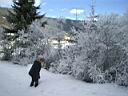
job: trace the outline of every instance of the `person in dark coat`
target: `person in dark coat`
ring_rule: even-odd
[[[41,56],[38,56],[37,60],[34,61],[34,63],[31,68],[29,72],[30,77],[31,75],[32,80],[30,84],[30,88],[31,87],[34,85],[36,88],[38,85],[38,81],[40,77],[41,63],[44,63],[44,59],[43,56],[39,55]],[[35,86],[34,84],[35,82]]]

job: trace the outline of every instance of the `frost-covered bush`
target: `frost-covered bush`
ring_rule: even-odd
[[[25,30],[18,31],[19,35],[19,36],[14,44],[15,44],[14,47],[15,45],[15,49],[13,53],[13,57],[12,61],[15,63],[23,65],[25,65],[29,64],[33,62],[33,59],[35,59],[37,54],[37,52],[42,46],[42,50],[44,48],[44,42],[42,41],[45,41],[44,39],[44,35],[42,31],[40,30],[43,29],[39,23],[40,22],[36,21],[32,23],[28,29],[26,33]],[[43,42],[42,44],[41,42],[42,42]]]
[[[123,86],[128,86],[128,57],[127,60],[121,62],[121,63],[117,68],[117,74],[116,79],[116,83]]]
[[[116,83],[123,86],[128,86],[128,42],[127,44],[128,40],[128,18],[127,20],[128,16],[128,9],[120,19],[121,25],[119,29],[120,33],[120,35],[119,35],[121,39],[120,38],[120,43],[122,47],[122,49],[123,49],[125,54],[122,56],[122,60],[121,61],[116,67]]]
[[[104,83],[105,81],[104,82],[104,77],[102,73],[101,74],[101,70],[98,68],[97,67],[95,64],[93,67],[92,65],[91,69],[90,67],[88,71],[90,78],[94,81],[92,82],[99,83]]]
[[[60,60],[56,62],[52,62],[50,67],[49,71],[56,73],[67,74],[72,74],[70,73],[71,71],[70,66],[62,60]]]
[[[74,37],[76,41],[77,42],[75,46],[70,47],[66,49],[65,53],[65,58],[67,59],[62,59],[58,62],[62,62],[60,63],[56,63],[54,69],[55,72],[63,73],[63,72],[68,74],[68,72],[72,74],[71,75],[78,79],[90,82],[102,83],[109,82],[116,82],[114,81],[123,82],[127,82],[127,75],[126,70],[125,71],[118,71],[116,70],[118,65],[123,66],[122,62],[124,61],[124,58],[127,58],[126,51],[127,53],[127,45],[125,41],[127,41],[127,33],[125,33],[126,29],[125,28],[120,20],[119,16],[115,14],[110,14],[112,15],[108,15],[100,16],[97,22],[95,23],[96,27],[97,28],[91,29],[87,29],[79,31],[73,30],[74,34],[75,34]],[[119,79],[121,77],[120,72],[123,72],[124,75],[122,75],[124,79],[123,80]],[[127,66],[126,64],[125,68]],[[120,66],[119,70],[121,68]],[[126,79],[126,81],[122,81],[125,80]]]
[[[68,65],[64,62],[66,61],[63,62],[62,57],[62,49],[60,52],[60,49],[56,49],[54,53],[48,60],[50,59],[51,63],[50,65],[51,65],[49,70],[55,73],[63,73],[64,69],[65,70],[64,66],[67,67],[64,65]],[[68,72],[68,71],[67,70],[67,72]]]
[[[14,64],[25,65],[32,64],[36,58],[36,56],[35,52],[34,52],[28,48],[24,48],[20,49],[17,49],[13,55],[12,61]]]
[[[50,25],[45,26],[45,28],[41,26],[40,22],[37,20],[33,22],[28,28],[27,32],[23,30],[22,30],[18,32],[20,36],[17,39],[16,46],[15,44],[16,48],[16,49],[13,54],[14,55],[13,58],[13,62],[17,62],[17,60],[19,61],[21,59],[28,58],[25,60],[27,64],[33,62],[33,59],[35,59],[37,55],[42,54],[44,56],[47,68],[49,67],[51,62],[53,62],[55,58],[57,53],[56,52],[51,45],[49,41],[52,38],[57,35],[57,31],[59,36],[60,35],[65,33],[64,31],[60,31],[60,30],[56,28],[50,27]],[[19,64],[22,64],[22,62],[19,62]]]
[[[4,30],[2,30],[4,29],[0,27],[0,35],[1,33],[0,37],[0,41],[2,39],[2,35]]]

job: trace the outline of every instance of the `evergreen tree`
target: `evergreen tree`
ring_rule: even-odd
[[[39,12],[36,10],[40,9],[40,6],[34,6],[34,2],[35,4],[34,0],[17,0],[12,2],[14,2],[13,6],[12,4],[13,12],[9,11],[10,14],[9,14],[8,18],[7,18],[9,22],[14,24],[14,29],[18,30],[27,29],[27,26],[31,24],[33,20],[34,21],[36,19],[40,19],[44,17],[44,15],[39,15]]]

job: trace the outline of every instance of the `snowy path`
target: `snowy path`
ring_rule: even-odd
[[[31,87],[29,87],[30,79],[30,78],[28,75],[28,71],[30,67],[31,66],[25,67],[16,65],[10,64],[12,63],[4,62],[0,61],[0,96],[128,96],[128,88],[120,87],[116,85],[110,84],[90,84],[80,81],[74,79],[69,76],[59,75],[51,73],[43,69],[41,71],[41,75],[40,84],[37,88]]]

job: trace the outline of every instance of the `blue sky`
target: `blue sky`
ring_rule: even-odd
[[[79,19],[83,19],[87,16],[88,16],[90,12],[90,8],[91,0],[36,0],[36,5],[41,4],[41,13],[46,13],[46,16],[51,17],[57,17],[57,18],[61,17],[74,19],[75,17],[76,10],[77,8],[78,17]],[[122,15],[125,11],[127,7],[128,10],[128,0],[96,0],[96,4],[95,2],[96,8],[96,13],[99,14],[105,14],[114,13],[112,12],[117,13]],[[11,6],[12,3],[11,0],[0,0],[0,6],[4,7],[8,7]]]

